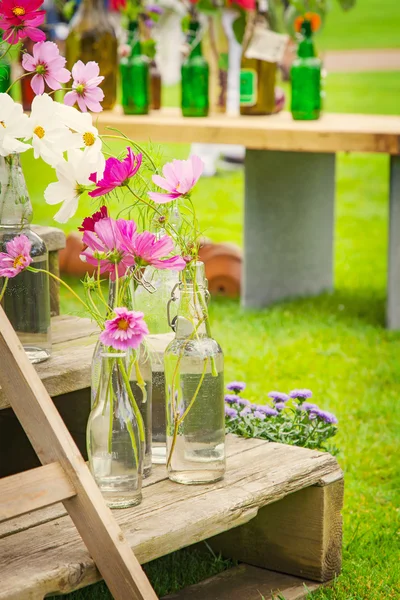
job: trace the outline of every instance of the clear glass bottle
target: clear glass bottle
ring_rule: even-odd
[[[184,484],[197,484],[208,483],[220,480],[225,474],[225,434],[223,353],[218,343],[211,337],[209,325],[207,305],[208,290],[203,263],[198,262],[191,267],[186,269],[181,277],[178,314],[173,325],[175,332],[175,338],[166,349],[164,358],[167,402],[167,467],[169,478],[173,481]]]
[[[146,479],[151,473],[152,467],[152,370],[150,357],[144,341],[137,350],[130,350],[126,352],[132,391],[142,416],[144,424],[145,434],[145,442],[143,462],[143,475]],[[102,355],[106,349],[99,339],[94,350],[92,361],[91,380],[91,403],[93,407],[96,402],[100,383],[102,363]],[[129,309],[132,309],[133,303],[133,294],[131,288],[131,284],[125,287],[124,298],[122,304]],[[116,283],[110,279],[109,284],[109,291],[108,304],[111,309],[117,306],[115,298]],[[119,290],[123,285],[122,277],[119,281]]]
[[[87,426],[87,447],[90,469],[108,505],[113,508],[124,508],[139,504],[142,498],[141,493],[144,449],[144,429],[143,420],[132,393],[129,365],[129,357],[126,352],[110,351],[104,349],[100,355],[101,363],[99,384],[95,402],[90,413]]]
[[[100,74],[104,79],[101,85],[105,95],[102,105],[103,109],[109,110],[114,107],[117,97],[117,39],[112,22],[104,4],[104,0],[83,0],[71,22],[71,28],[66,43],[66,54],[68,67],[70,70],[76,61],[80,60],[84,62],[95,61],[99,64]]]
[[[130,20],[128,32],[128,44],[132,50],[129,56],[122,57],[120,61],[120,68],[122,88],[122,106],[125,114],[129,115],[144,114],[148,114],[149,110],[150,98],[149,60],[142,53],[140,40],[138,23]]]
[[[321,78],[322,62],[316,55],[313,41],[312,26],[311,22],[305,19],[301,26],[302,39],[299,44],[298,49],[298,55],[291,67],[291,82],[292,90],[291,111],[294,120],[315,120],[319,119],[321,111]]]
[[[184,61],[181,68],[181,75],[182,79],[181,88],[181,106],[183,116],[190,117],[203,117],[208,115],[209,109],[209,66],[202,53],[202,46],[199,38],[200,30],[200,23],[195,19],[191,19],[186,41],[189,49],[189,55]]]
[[[49,277],[46,273],[34,273],[25,270],[9,280],[2,302],[3,307],[21,342],[28,356],[32,363],[39,363],[49,358],[51,353],[51,333]],[[13,154],[4,158],[0,156],[0,252],[7,252],[6,244],[17,236],[22,234],[26,235],[32,244],[30,253],[33,260],[31,266],[38,269],[48,270],[48,253],[44,241],[29,228],[32,220],[32,207],[27,190],[18,155]],[[0,277],[0,290],[3,286],[4,280]]]
[[[252,42],[253,36],[259,29],[265,30],[270,28],[268,9],[268,0],[258,0],[257,7],[257,12],[254,23],[249,22],[249,26],[251,33],[247,35],[243,47],[240,76],[240,113],[243,115],[262,115],[273,114],[275,107],[275,89],[276,73],[277,67],[276,63],[254,58],[247,58],[245,55],[248,48]]]

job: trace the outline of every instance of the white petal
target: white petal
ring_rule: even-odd
[[[66,223],[76,212],[78,207],[79,199],[76,195],[72,200],[64,202],[61,208],[54,217],[54,221],[55,220],[60,223]]]

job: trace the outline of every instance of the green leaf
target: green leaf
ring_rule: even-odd
[[[235,37],[238,42],[238,43],[242,44],[244,36],[246,25],[246,16],[245,12],[241,9],[239,17],[233,22],[233,30]]]

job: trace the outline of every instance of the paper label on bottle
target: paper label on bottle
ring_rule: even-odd
[[[257,77],[257,72],[253,69],[241,69],[240,74],[240,106],[255,106],[257,102],[257,86],[258,82]]]
[[[245,53],[245,57],[251,59],[256,59],[274,63],[278,63],[282,61],[289,38],[289,36],[284,34],[280,34],[264,28],[256,27],[249,45]]]

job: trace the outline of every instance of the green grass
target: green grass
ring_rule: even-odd
[[[349,11],[343,11],[336,0],[331,0],[332,9],[327,17],[325,26],[316,39],[319,48],[325,50],[364,49],[387,48],[400,48],[400,2],[396,0],[357,0],[356,7]]]
[[[335,259],[335,292],[310,299],[288,301],[260,311],[243,311],[237,301],[215,299],[210,306],[214,335],[220,342],[226,355],[226,380],[236,379],[248,381],[248,399],[262,402],[270,389],[311,388],[319,404],[338,415],[340,430],[335,442],[340,449],[338,459],[345,473],[343,572],[334,585],[310,596],[314,600],[397,600],[400,596],[400,524],[399,519],[400,493],[400,472],[398,466],[398,450],[400,427],[400,332],[388,332],[384,326],[387,260],[388,188],[388,159],[384,156],[342,155],[338,158]],[[199,181],[194,197],[201,222],[212,239],[242,243],[243,173],[219,171],[216,177]],[[399,111],[394,94],[382,93],[382,89],[400,89],[394,74],[361,74],[356,76],[331,75],[327,80],[328,103],[337,110],[392,113]],[[151,563],[146,569],[160,596],[206,577],[228,566],[212,556],[184,551]],[[50,222],[51,210],[45,207],[39,193],[44,183],[35,180],[33,172],[28,182],[35,201],[36,221]],[[71,600],[111,600],[104,583],[70,595]],[[64,312],[77,309],[73,300],[63,293],[62,306]],[[172,155],[178,150],[178,146],[167,146],[167,154]],[[188,148],[182,147],[178,151],[182,157]],[[86,211],[82,208],[75,224]]]

